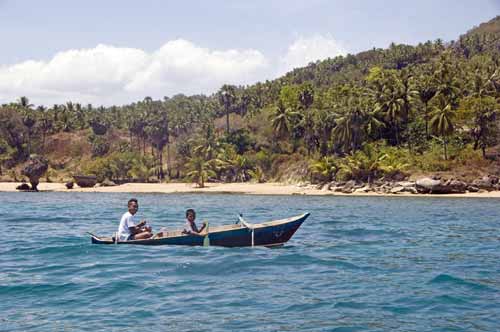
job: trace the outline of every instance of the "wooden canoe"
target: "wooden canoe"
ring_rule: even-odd
[[[204,236],[197,235],[183,234],[181,230],[163,232],[163,236],[143,240],[115,241],[115,237],[101,237],[91,234],[91,240],[93,244],[124,244],[147,245],[163,245],[212,246],[235,247],[258,246],[265,246],[269,247],[282,245],[288,241],[310,214],[306,213],[301,215],[288,218],[255,224],[249,224],[240,217],[240,224],[236,224],[219,226],[210,226],[208,234]]]

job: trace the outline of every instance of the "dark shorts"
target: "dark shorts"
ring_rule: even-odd
[[[132,234],[128,236],[127,241],[134,240],[135,239],[135,235],[133,234]]]

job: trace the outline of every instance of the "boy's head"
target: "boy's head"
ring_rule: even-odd
[[[186,218],[191,222],[195,220],[196,216],[195,210],[193,209],[190,209],[186,210]]]

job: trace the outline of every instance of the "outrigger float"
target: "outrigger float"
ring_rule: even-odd
[[[199,235],[183,234],[182,230],[178,230],[163,232],[161,236],[155,236],[149,239],[124,241],[120,241],[115,237],[100,237],[90,233],[92,244],[123,244],[146,245],[172,245],[205,246],[240,247],[257,246],[263,246],[268,247],[281,246],[289,240],[308,217],[309,213],[304,214],[284,219],[254,224],[249,223],[239,216],[239,223],[230,225],[216,226],[212,228],[207,227],[205,231]]]

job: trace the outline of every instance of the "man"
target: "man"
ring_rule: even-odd
[[[124,213],[121,219],[118,230],[118,238],[120,241],[124,241],[146,239],[152,237],[151,228],[152,227],[146,226],[146,221],[142,221],[135,225],[134,216],[138,210],[138,203],[137,199],[133,198],[128,201],[128,212]]]
[[[186,212],[186,223],[183,232],[185,234],[198,235],[205,236],[205,234],[201,234],[206,227],[206,223],[204,222],[201,227],[202,228],[198,229],[196,224],[195,223],[196,214],[194,210],[195,209],[188,209]]]

